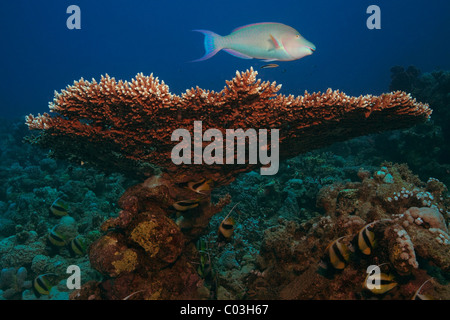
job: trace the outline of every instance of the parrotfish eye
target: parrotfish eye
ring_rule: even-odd
[[[296,38],[300,38],[300,35],[298,34],[297,33]]]

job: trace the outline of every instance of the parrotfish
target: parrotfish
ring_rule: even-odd
[[[251,24],[234,29],[228,36],[221,36],[211,31],[205,30],[193,30],[204,34],[205,55],[201,58],[193,61],[202,61],[210,58],[221,50],[223,50],[234,56],[245,59],[261,59],[267,62],[272,61],[290,61],[299,59],[312,54],[316,49],[315,45],[304,38],[298,31],[291,27],[280,23],[267,22]]]

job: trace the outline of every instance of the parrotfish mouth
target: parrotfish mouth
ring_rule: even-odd
[[[309,46],[305,46],[308,48],[309,48],[313,53],[316,49]]]

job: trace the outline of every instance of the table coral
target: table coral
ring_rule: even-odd
[[[96,166],[103,170],[114,170],[143,177],[156,174],[160,169],[170,173],[173,180],[181,183],[188,177],[196,176],[213,179],[216,184],[226,184],[233,180],[238,173],[255,169],[261,164],[252,164],[232,165],[175,165],[171,160],[171,150],[177,143],[170,140],[174,129],[184,128],[193,133],[194,121],[202,121],[203,129],[216,128],[224,134],[226,129],[263,129],[276,128],[280,130],[280,158],[286,158],[339,141],[379,131],[407,127],[429,118],[431,111],[428,105],[417,102],[409,94],[399,91],[377,96],[368,95],[357,97],[351,97],[339,91],[328,90],[323,93],[308,93],[298,96],[278,94],[281,86],[256,78],[257,72],[252,69],[243,73],[238,72],[222,91],[217,92],[196,88],[190,89],[180,96],[170,93],[168,86],[152,75],[146,76],[139,74],[130,82],[115,79],[106,75],[100,82],[81,79],[55,95],[48,114],[27,116],[26,123],[31,130],[41,130],[37,136],[29,138],[30,142],[52,150],[53,156]]]

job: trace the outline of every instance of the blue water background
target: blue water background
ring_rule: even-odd
[[[54,0],[32,1],[16,0],[0,2],[0,32],[2,47],[0,51],[0,117],[13,117],[47,111],[55,89],[59,91],[82,77],[99,79],[101,75],[106,73],[119,79],[130,79],[140,72],[147,74],[153,73],[168,84],[173,93],[179,94],[196,85],[206,89],[221,90],[237,71],[253,67],[258,70],[261,78],[283,84],[282,93],[302,94],[306,91],[322,91],[330,87],[354,95],[371,93],[378,94],[387,91],[390,80],[390,68],[395,65],[415,65],[423,71],[450,69],[450,1],[408,1],[388,0],[306,1],[293,0],[227,1],[196,0],[169,1],[138,0],[118,1],[73,1]],[[221,51],[210,60],[194,63],[188,62],[204,55],[203,36],[192,29],[208,29],[224,36],[235,28],[250,23],[271,21],[284,23],[295,28],[318,48],[313,55],[296,61],[280,62],[277,69],[260,69],[261,61],[239,59]],[[67,7],[74,4],[81,8],[81,30],[70,30],[66,27]],[[367,7],[373,4],[381,8],[381,30],[370,30],[366,27]]]

